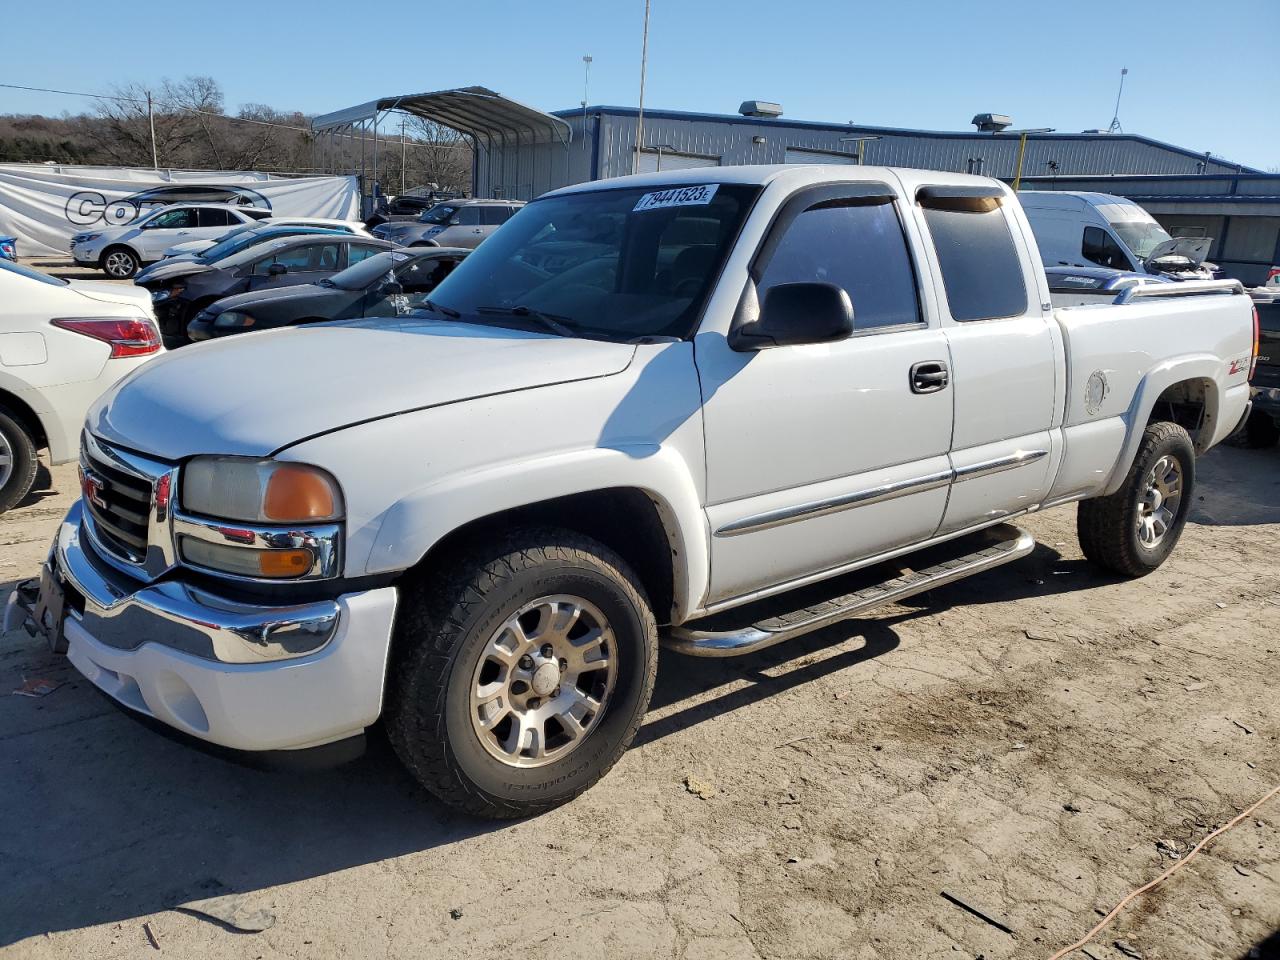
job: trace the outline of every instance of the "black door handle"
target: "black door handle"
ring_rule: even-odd
[[[910,369],[910,383],[912,392],[919,394],[934,393],[942,390],[949,384],[949,371],[946,363],[941,361],[924,361],[912,365]]]

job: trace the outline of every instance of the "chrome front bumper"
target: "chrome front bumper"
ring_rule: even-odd
[[[82,506],[77,501],[61,524],[46,564],[65,590],[62,625],[32,623],[36,593],[25,585],[11,594],[5,620],[6,630],[19,626],[65,640],[68,659],[91,683],[124,706],[207,742],[246,751],[298,750],[358,735],[379,717],[398,591],[390,586],[345,594],[333,599],[285,606],[236,602],[171,578],[142,585],[101,560],[82,538]]]
[[[292,605],[249,604],[229,600],[174,579],[143,585],[124,576],[94,554],[82,541],[82,502],[77,502],[62,522],[49,559],[75,592],[68,601],[69,615],[101,643],[122,650],[134,650],[148,641],[219,663],[258,663],[306,656],[323,648],[332,639],[339,622],[339,603],[332,599]]]

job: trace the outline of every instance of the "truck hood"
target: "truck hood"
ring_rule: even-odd
[[[1191,261],[1192,266],[1201,264],[1207,255],[1213,242],[1212,238],[1173,238],[1158,244],[1144,260],[1144,265],[1149,269],[1153,268],[1157,261],[1173,257],[1184,257]]]
[[[628,367],[636,348],[632,345],[562,337],[497,327],[409,318],[361,320],[291,328],[214,340],[170,353],[143,365],[96,401],[87,414],[86,427],[102,439],[164,460],[175,461],[200,453],[263,457],[303,439],[375,419],[484,396],[613,375]]]
[[[152,300],[149,292],[133,285],[115,282],[71,280],[69,282],[73,290],[89,298],[102,302],[135,306],[141,307],[147,316],[152,316]]]

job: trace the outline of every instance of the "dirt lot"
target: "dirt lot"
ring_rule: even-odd
[[[1085,933],[1113,904],[1280,781],[1280,639],[1275,628],[1280,611],[1280,453],[1221,449],[1202,460],[1200,496],[1180,547],[1163,570],[1139,582],[1104,579],[1080,559],[1071,507],[1028,520],[1041,545],[1031,558],[870,617],[741,660],[703,661],[664,654],[653,708],[635,746],[608,778],[573,805],[531,821],[496,826],[451,815],[415,786],[382,748],[341,770],[306,776],[248,771],[177,746],[121,716],[69,668],[20,631],[0,642],[0,956],[31,958],[144,957],[159,954],[184,958],[483,957],[1044,958]],[[1273,799],[1128,911],[1074,960],[1133,957],[1180,959],[1266,956],[1280,927],[1280,798]],[[55,526],[74,494],[74,468],[58,467],[47,491],[0,520],[0,595],[36,571]],[[275,920],[264,933],[237,933],[173,906],[222,894]],[[1007,921],[1011,936],[942,898],[946,889]],[[6,695],[30,677],[64,684],[43,699]]]

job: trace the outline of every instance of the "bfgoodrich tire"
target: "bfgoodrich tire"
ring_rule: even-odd
[[[1185,429],[1171,421],[1148,424],[1134,461],[1120,489],[1110,496],[1083,501],[1078,508],[1077,523],[1078,537],[1085,557],[1104,568],[1129,577],[1143,576],[1157,569],[1171,553],[1181,534],[1192,499],[1195,475],[1195,454],[1192,442]]]
[[[525,817],[553,808],[579,795],[611,769],[634,737],[652,695],[658,645],[654,617],[637,578],[619,556],[591,538],[551,527],[513,531],[505,540],[469,552],[405,589],[388,689],[387,730],[397,754],[414,776],[443,802],[474,815],[496,818]]]
[[[0,513],[7,511],[24,499],[31,490],[36,476],[38,463],[35,442],[25,426],[5,408],[0,407]]]

